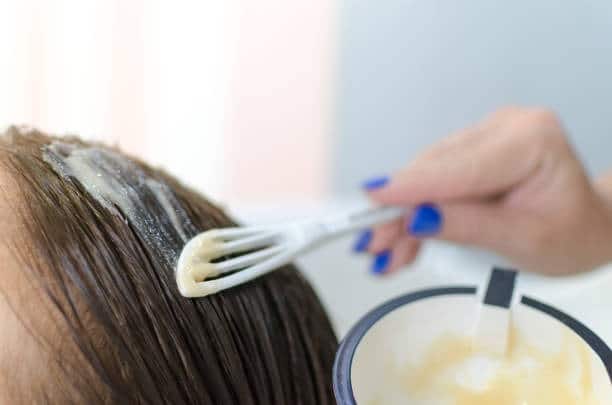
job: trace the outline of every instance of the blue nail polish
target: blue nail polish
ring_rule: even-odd
[[[356,252],[362,252],[366,250],[372,238],[373,234],[371,230],[366,230],[361,233],[356,240],[353,246],[353,251]]]
[[[415,210],[412,219],[408,226],[408,232],[413,235],[418,237],[422,237],[434,235],[439,232],[442,226],[443,219],[440,211],[434,204],[421,204]]]
[[[372,178],[370,179],[365,181],[362,185],[364,189],[369,191],[378,189],[383,187],[390,181],[389,176],[381,176],[379,177]]]
[[[376,255],[372,264],[371,271],[375,274],[383,274],[390,262],[391,256],[391,251],[387,250]]]

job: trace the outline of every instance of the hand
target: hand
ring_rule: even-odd
[[[496,112],[478,124],[450,136],[423,153],[402,170],[392,176],[373,179],[363,184],[372,200],[379,204],[413,207],[414,211],[410,218],[381,226],[360,236],[355,246],[356,251],[367,251],[376,255],[372,270],[376,273],[390,272],[414,260],[423,238],[431,237],[486,248],[507,257],[520,269],[559,275],[588,270],[612,260],[612,178],[608,177],[597,183],[591,182],[568,141],[562,125],[553,113],[539,109],[507,108]]]

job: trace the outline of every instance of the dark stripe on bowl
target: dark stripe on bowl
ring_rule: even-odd
[[[356,405],[351,382],[351,365],[356,348],[363,337],[372,326],[376,322],[389,313],[398,308],[409,303],[420,300],[443,295],[472,295],[476,294],[477,288],[472,286],[460,286],[456,287],[444,287],[419,291],[407,294],[391,300],[377,307],[364,316],[348,333],[341,343],[336,356],[333,368],[333,384],[334,394],[339,405]]]

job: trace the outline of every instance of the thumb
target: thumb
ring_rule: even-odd
[[[408,228],[409,232],[418,237],[427,236],[437,239],[486,248],[500,253],[509,252],[516,245],[517,235],[520,231],[522,220],[518,214],[509,210],[498,204],[492,203],[452,203],[437,205],[422,205],[416,208],[413,215],[409,220]],[[436,230],[431,228],[431,218],[436,216],[437,211],[439,225]],[[429,229],[434,231],[428,235],[420,233],[420,229]],[[429,227],[425,222],[430,221]]]

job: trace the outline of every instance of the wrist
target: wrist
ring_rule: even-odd
[[[612,188],[606,187],[596,187],[596,190],[601,207],[602,215],[601,228],[601,255],[603,264],[612,262]]]

